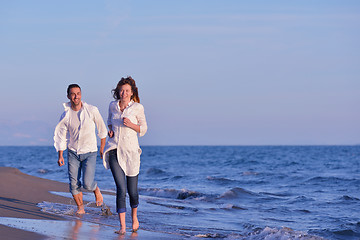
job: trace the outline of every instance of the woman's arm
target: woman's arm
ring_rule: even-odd
[[[139,110],[139,112],[137,116],[138,124],[140,128],[139,135],[140,137],[144,136],[147,131],[147,124],[145,115],[144,111],[144,107],[141,105],[139,106],[141,106]]]

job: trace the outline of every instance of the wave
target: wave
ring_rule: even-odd
[[[358,179],[353,179],[345,178],[330,176],[316,176],[318,177],[313,177],[305,181],[305,182],[310,183],[326,183],[324,182],[331,183],[348,182],[358,181],[356,180]]]
[[[206,179],[212,181],[216,181],[222,183],[228,183],[239,182],[238,180],[228,179],[230,178],[221,177],[207,176]],[[246,171],[241,174],[244,176],[259,175],[259,173],[250,171]]]
[[[157,197],[175,199],[181,200],[190,199],[200,200],[208,202],[215,201],[221,199],[229,200],[233,199],[258,196],[258,194],[247,190],[242,188],[237,187],[229,190],[220,195],[216,194],[207,194],[195,191],[184,189],[179,190],[177,189],[172,189],[150,188],[139,188],[139,192],[141,195]]]
[[[296,231],[292,229],[287,227],[282,227],[281,229],[266,227],[262,229],[257,229],[251,232],[247,233],[239,234],[233,233],[229,234],[215,233],[196,234],[195,237],[200,238],[225,239],[232,239],[253,240],[277,240],[281,239],[298,240],[325,240],[325,238],[318,236],[309,234],[306,232],[300,231]]]
[[[315,199],[301,195],[302,196],[298,196],[292,199],[290,199],[288,200],[288,204],[295,204],[299,203],[314,202],[315,200]]]
[[[211,194],[207,194],[195,191],[184,189],[179,190],[177,189],[172,189],[150,188],[140,188],[139,191],[140,194],[147,196],[159,197],[164,198],[177,199],[181,200],[190,199],[209,201],[220,199],[224,199],[228,200],[240,198],[258,196],[258,194],[247,190],[242,188],[237,187],[229,190],[220,195]]]
[[[144,195],[151,196],[167,198],[184,200],[185,199],[191,199],[205,196],[205,194],[199,192],[183,189],[179,190],[175,189],[169,189],[151,188],[147,188],[145,189],[139,189],[139,192]]]
[[[345,229],[343,230],[334,231],[332,232],[336,235],[340,235],[340,236],[349,238],[353,239],[357,238],[355,239],[360,239],[360,235],[359,233],[354,231],[350,229]]]
[[[157,168],[151,167],[153,168],[149,168],[146,170],[146,174],[149,175],[161,175],[166,174],[166,172],[158,168]]]
[[[355,197],[347,196],[349,195],[345,195],[341,197],[340,200],[351,201],[360,201],[360,199]]]
[[[165,207],[174,209],[185,210],[190,210],[194,212],[200,211],[199,210],[199,209],[191,207],[181,205],[177,204],[173,204],[161,203],[153,201],[148,200],[147,203],[154,205],[162,206]]]
[[[230,179],[226,178],[220,177],[207,176],[207,178],[206,179],[210,181],[213,181],[222,185],[225,185],[236,182],[238,181]]]
[[[280,198],[287,197],[289,197],[293,195],[289,193],[274,193],[264,192],[260,192],[258,193],[264,195],[274,197]]]
[[[255,175],[259,175],[259,173],[250,171],[247,171],[243,172],[243,175],[246,176]]]
[[[226,204],[222,206],[221,205],[220,209],[227,210],[247,210],[247,208],[245,208],[232,204]]]
[[[256,231],[252,233],[244,239],[251,240],[257,240],[264,239],[273,240],[282,239],[301,240],[325,240],[324,238],[317,236],[308,234],[308,233],[300,231],[296,231],[290,228],[284,227],[280,229],[275,228],[265,227],[264,229]]]
[[[50,172],[50,170],[48,169],[39,169],[38,168],[37,173],[41,174],[45,174]]]
[[[221,195],[220,196],[219,198],[226,199],[237,199],[235,198],[243,197],[256,196],[257,194],[250,191],[246,190],[242,188],[238,188],[238,187],[227,191]]]

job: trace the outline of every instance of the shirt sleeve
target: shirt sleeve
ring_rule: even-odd
[[[54,146],[57,152],[58,151],[62,151],[66,150],[67,146],[67,131],[68,133],[67,123],[66,112],[64,112],[61,117],[60,120],[55,129],[54,136]]]
[[[98,132],[98,137],[101,139],[106,138],[107,134],[107,129],[102,117],[98,109],[99,108],[94,107],[93,113],[94,115],[94,121],[96,125]]]
[[[144,136],[147,131],[147,124],[143,105],[140,105],[139,111],[137,115],[138,124],[140,127],[140,131],[139,135],[140,137]]]

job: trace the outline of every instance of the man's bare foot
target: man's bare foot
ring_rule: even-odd
[[[76,214],[83,215],[81,214],[85,214],[84,205],[80,205],[82,206],[78,206],[78,211],[77,209]]]
[[[85,214],[85,212],[83,202],[83,195],[81,191],[80,193],[79,193],[75,195],[73,195],[75,201],[78,209],[76,212],[76,214]]]
[[[100,191],[99,187],[96,187],[96,188],[94,192],[96,200],[96,206],[102,206],[103,204],[103,197]]]
[[[121,229],[117,231],[114,232],[120,235],[125,235],[126,231],[126,229]]]

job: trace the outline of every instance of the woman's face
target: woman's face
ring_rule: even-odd
[[[129,84],[126,84],[122,85],[119,92],[120,98],[120,100],[125,101],[130,101],[133,94],[131,86]]]

